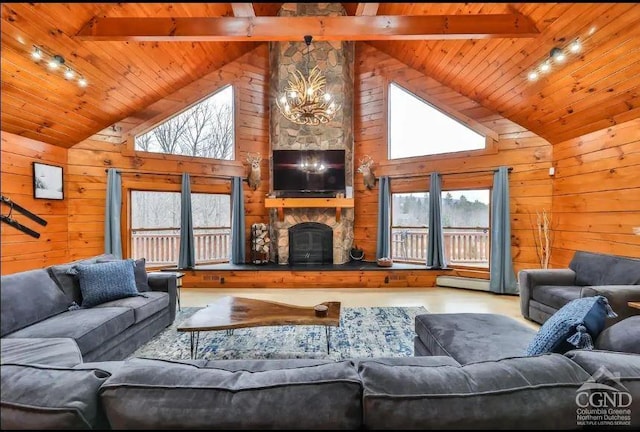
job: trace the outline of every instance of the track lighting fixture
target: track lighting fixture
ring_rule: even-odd
[[[529,81],[535,81],[542,75],[551,72],[553,65],[559,65],[564,63],[572,55],[576,55],[582,51],[584,41],[595,32],[596,27],[591,27],[587,35],[582,38],[576,38],[564,47],[553,47],[550,51],[548,57],[544,59],[532,70],[527,73],[527,77]]]
[[[64,57],[58,54],[51,54],[39,47],[34,45],[31,54],[32,59],[37,63],[43,61],[42,64],[46,64],[49,70],[54,71],[60,70],[66,80],[73,80],[77,78],[77,84],[81,87],[85,88],[88,84],[87,80],[76,70],[66,63],[66,61]]]

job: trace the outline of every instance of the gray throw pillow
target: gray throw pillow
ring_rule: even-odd
[[[138,292],[147,292],[151,291],[148,282],[148,275],[146,271],[146,258],[141,258],[136,260],[135,261],[135,270],[134,268],[135,281]],[[103,258],[96,261],[98,263],[118,261],[118,259],[114,258]]]
[[[132,259],[84,265],[76,265],[71,271],[75,272],[78,278],[82,295],[82,308],[89,308],[106,302],[123,298],[141,295],[138,291],[135,282],[134,270],[135,266]]]
[[[599,350],[613,351],[640,354],[640,315],[634,315],[623,320],[607,328],[600,334],[595,343],[595,348]]]

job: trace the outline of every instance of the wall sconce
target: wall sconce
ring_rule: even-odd
[[[37,63],[43,62],[48,68],[53,71],[58,70],[62,71],[63,75],[66,80],[76,80],[78,85],[83,88],[87,86],[88,84],[87,80],[76,70],[66,63],[66,61],[63,56],[56,54],[51,54],[39,47],[34,45],[31,54],[32,59]]]
[[[529,81],[534,81],[538,79],[540,75],[551,71],[553,64],[563,64],[569,55],[579,53],[582,49],[582,44],[579,38],[577,38],[568,45],[563,48],[556,47],[552,48],[549,54],[549,58],[545,60],[527,74]],[[591,35],[594,32],[590,32]]]

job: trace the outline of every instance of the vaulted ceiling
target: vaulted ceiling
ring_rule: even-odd
[[[640,116],[640,5],[632,3],[548,3],[379,3],[377,15],[462,15],[519,13],[530,18],[540,32],[536,37],[444,40],[382,40],[365,42],[448,86],[475,101],[555,143]],[[69,147],[99,131],[137,112],[258,46],[258,42],[174,42],[90,41],[78,39],[77,34],[93,17],[234,17],[232,3],[88,3],[76,4],[54,3],[3,3],[1,16],[2,48],[2,130],[65,147]],[[88,79],[89,85],[84,89],[34,62],[29,56],[34,44],[61,56]],[[534,82],[527,80],[528,72],[547,58],[552,48],[565,46],[577,37],[582,39],[583,50]],[[256,16],[276,16],[282,3],[253,3]],[[362,4],[344,3],[347,14],[352,15],[362,11]]]

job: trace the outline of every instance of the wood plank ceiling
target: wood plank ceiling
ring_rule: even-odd
[[[457,91],[467,97],[555,143],[640,116],[640,5],[632,3],[605,4],[549,3],[379,3],[377,15],[420,15],[521,13],[531,18],[541,32],[536,38],[516,39],[506,38],[478,40],[385,41],[357,42],[368,43]],[[3,3],[1,16],[2,48],[2,130],[65,147],[69,147],[124,118],[128,117],[256,47],[258,43],[236,42],[102,42],[80,41],[74,36],[92,17],[215,17],[234,16],[232,3],[85,3],[79,4]],[[89,86],[81,88],[31,60],[30,53],[34,44],[62,56],[88,79]],[[534,82],[527,81],[527,73],[547,57],[554,46],[564,47],[577,36],[583,39],[583,51]],[[276,16],[282,3],[253,3],[256,16]],[[358,3],[344,3],[349,16],[358,13]],[[597,30],[588,36],[590,28]]]

